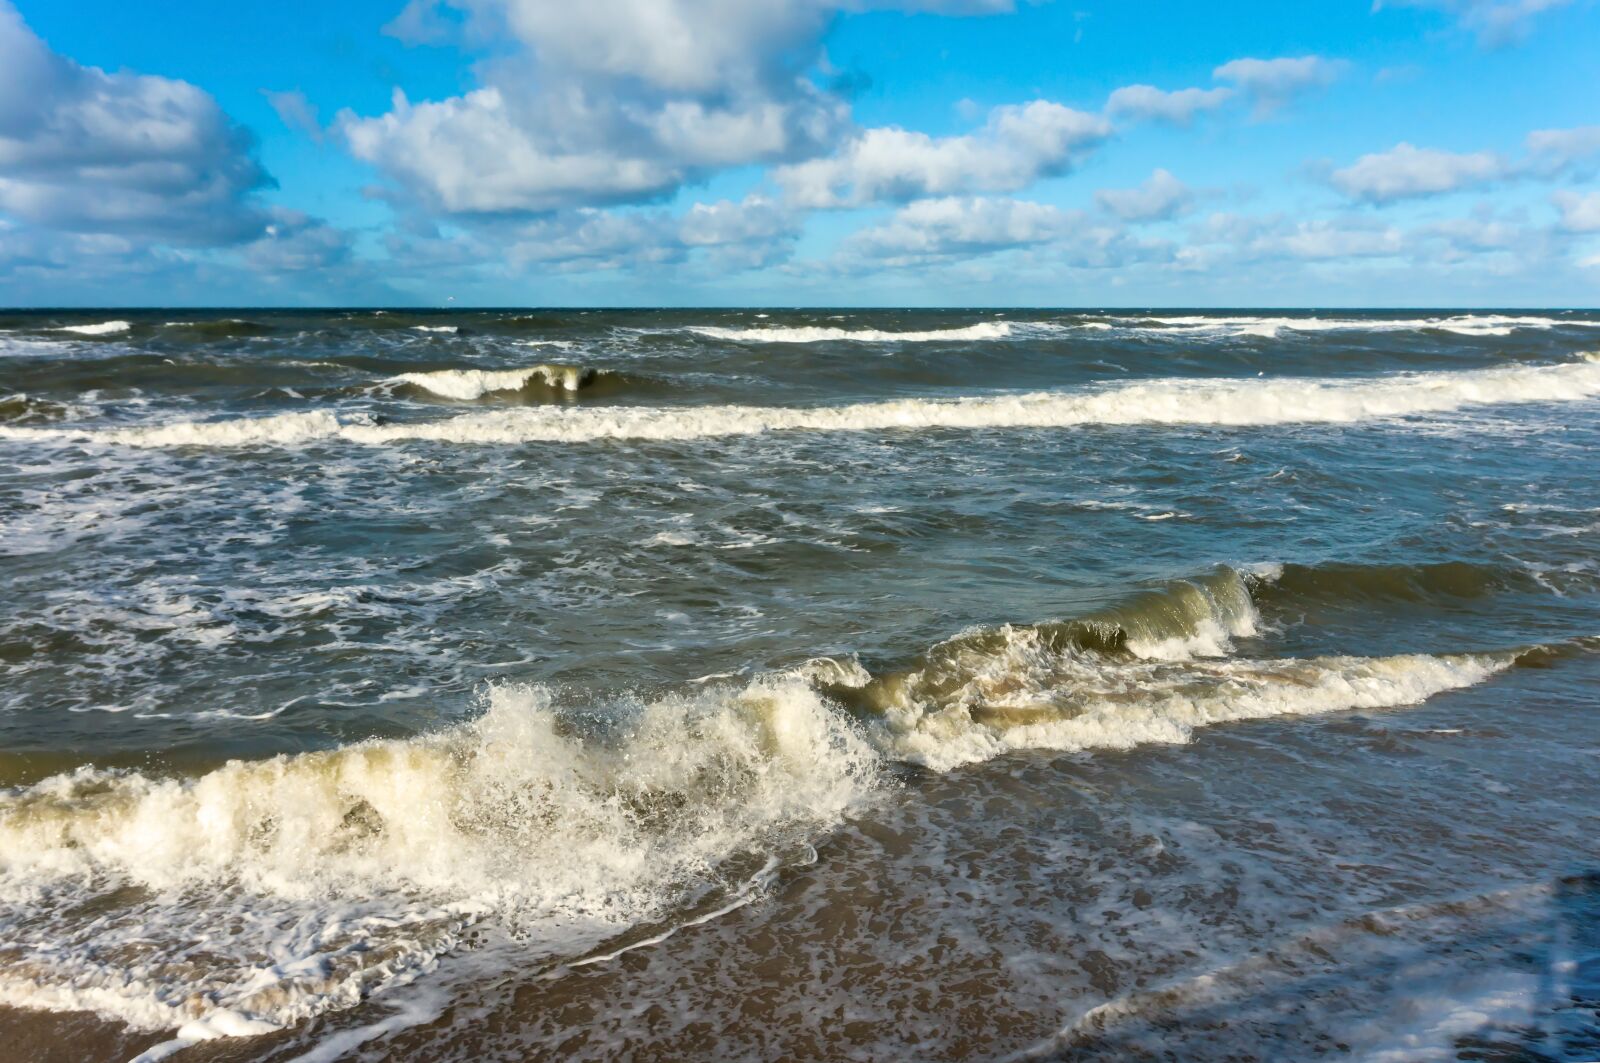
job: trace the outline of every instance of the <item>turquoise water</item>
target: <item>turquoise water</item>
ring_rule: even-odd
[[[1359,1058],[1588,1058],[1595,1050],[1595,679],[1600,676],[1600,315],[1585,312],[491,311],[433,314],[238,310],[0,314],[0,824],[0,1021],[41,1040],[92,1014],[95,1052],[124,1059],[155,1044],[200,1058],[334,1056],[358,1043],[371,1058],[533,1056],[932,1058],[1307,1057],[1340,1043]]]

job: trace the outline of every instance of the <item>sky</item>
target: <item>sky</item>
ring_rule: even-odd
[[[1600,294],[1600,0],[1214,0],[346,0],[336,3],[188,0],[0,0],[0,305],[835,306],[1596,307]]]

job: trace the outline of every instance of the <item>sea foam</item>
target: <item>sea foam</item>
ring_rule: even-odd
[[[471,401],[493,393],[521,390],[536,382],[556,391],[575,392],[594,379],[596,371],[573,365],[542,364],[523,368],[503,370],[453,369],[399,374],[384,382],[387,386],[410,385],[440,396],[461,401]]]
[[[99,323],[60,326],[51,331],[69,332],[84,335],[102,335],[113,334],[128,331],[131,327],[130,321],[122,320],[113,320]]]
[[[271,1030],[359,1000],[404,980],[458,945],[467,927],[490,916],[522,942],[522,961],[574,956],[716,890],[739,855],[801,845],[875,789],[879,757],[851,724],[800,679],[776,676],[740,687],[607,707],[609,726],[559,713],[541,687],[498,686],[481,718],[440,733],[225,766],[189,780],[87,768],[0,795],[0,1002],[22,1006],[92,1010],[143,1029],[179,1029],[185,1039]],[[78,906],[129,889],[144,894],[103,912]],[[202,951],[191,950],[197,919],[207,928]]]
[[[600,440],[685,440],[779,432],[847,432],[1053,428],[1099,425],[1170,424],[1232,427],[1349,423],[1440,413],[1493,404],[1579,401],[1600,395],[1600,356],[1590,355],[1570,363],[1339,379],[1265,378],[1163,379],[1078,390],[940,399],[910,399],[820,407],[715,406],[608,409],[525,408],[481,412],[428,421],[377,424],[363,419],[341,420],[330,411],[299,412],[262,418],[192,421],[98,431],[0,426],[0,438],[75,440],[137,447],[294,445],[326,439],[377,446],[414,440],[461,444],[576,443]],[[478,383],[465,383],[461,392],[473,393]]]

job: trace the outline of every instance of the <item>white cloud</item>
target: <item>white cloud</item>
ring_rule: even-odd
[[[9,0],[0,0],[0,211],[37,225],[78,232],[140,235],[170,243],[227,244],[258,235],[266,219],[251,194],[271,180],[253,158],[250,134],[230,121],[210,95],[187,82],[125,72],[111,74],[53,53],[26,25]]]
[[[1434,8],[1455,15],[1462,27],[1476,34],[1480,43],[1486,47],[1500,47],[1517,42],[1526,36],[1532,19],[1543,12],[1566,6],[1572,0],[1388,0],[1375,0],[1372,8],[1376,12],[1389,5]]]
[[[1084,220],[1082,212],[1067,212],[1050,205],[1007,198],[971,197],[948,197],[915,201],[896,212],[887,222],[856,232],[848,241],[849,250],[872,257],[940,257],[955,254],[975,254],[1053,241]]]
[[[1007,192],[1023,188],[1040,178],[1065,173],[1076,160],[1109,137],[1113,129],[1105,118],[1040,99],[1024,105],[1010,105],[993,108],[984,127],[972,134],[938,138],[894,127],[866,129],[834,156],[779,168],[773,176],[793,205],[811,208],[851,206],[980,192]]]
[[[1257,253],[1274,252],[1301,259],[1331,259],[1396,255],[1404,250],[1404,240],[1401,230],[1393,226],[1367,228],[1343,224],[1336,220],[1319,220],[1297,223],[1288,231],[1259,239],[1252,246]]]
[[[1193,194],[1185,184],[1165,169],[1156,169],[1148,180],[1138,187],[1130,189],[1105,189],[1095,192],[1096,200],[1102,208],[1126,221],[1151,221],[1172,219],[1189,208],[1193,202]]]
[[[885,222],[856,232],[843,243],[836,263],[847,271],[870,272],[883,267],[920,267],[942,262],[963,263],[985,255],[1008,251],[1026,251],[1037,260],[1071,268],[1109,268],[1170,257],[1170,250],[1165,244],[1144,244],[1131,239],[1122,227],[1095,221],[1081,210],[1063,210],[1052,205],[1009,198],[977,196],[917,200],[898,210]]]
[[[476,226],[444,236],[432,231],[409,237],[393,235],[386,241],[392,258],[406,271],[426,276],[445,272],[459,279],[536,269],[549,273],[575,273],[621,270],[640,271],[704,263],[724,278],[729,271],[771,266],[791,256],[798,233],[798,219],[772,200],[751,196],[742,201],[699,202],[678,216],[662,210],[576,208],[502,226]]]
[[[298,272],[326,270],[349,263],[353,257],[350,235],[300,211],[278,208],[273,210],[271,220],[260,238],[245,247],[245,260],[258,269],[271,272]]]
[[[587,204],[644,200],[668,193],[690,175],[687,163],[667,156],[656,145],[636,144],[631,152],[621,141],[609,143],[603,135],[581,136],[563,143],[553,130],[531,132],[539,117],[495,88],[484,88],[445,101],[413,104],[397,89],[390,112],[378,118],[359,119],[345,113],[338,125],[354,156],[377,165],[427,208],[451,214],[488,214],[547,211],[577,203]],[[584,101],[571,101],[571,115],[583,112]]]
[[[1387,152],[1367,154],[1348,167],[1335,171],[1330,178],[1332,184],[1350,198],[1381,205],[1404,199],[1447,193],[1484,184],[1505,176],[1509,169],[1504,159],[1491,152],[1458,154],[1432,149],[1420,149],[1404,141]]]
[[[491,47],[495,57],[479,65],[481,87],[445,100],[413,103],[398,93],[388,114],[367,118],[343,111],[336,123],[354,155],[383,169],[412,201],[430,211],[464,215],[536,213],[577,207],[648,202],[725,167],[786,162],[816,156],[833,146],[849,127],[845,101],[816,86],[810,76],[821,66],[823,36],[839,10],[884,6],[967,15],[1009,10],[1009,0],[601,0],[572,4],[533,0],[415,0],[385,30],[411,40],[437,41],[454,33]]]
[[[1234,60],[1217,67],[1212,74],[1216,80],[1230,82],[1252,98],[1258,115],[1269,114],[1297,95],[1326,86],[1334,82],[1345,67],[1344,62],[1314,55],[1273,59],[1243,58]]]
[[[1535,156],[1534,167],[1543,173],[1558,173],[1600,154],[1600,125],[1563,129],[1538,130],[1529,134],[1526,139],[1527,150]]]
[[[1561,213],[1561,227],[1570,232],[1600,232],[1600,192],[1592,192],[1584,194],[1563,190],[1553,194],[1552,201]]]
[[[1109,95],[1106,110],[1114,116],[1145,120],[1163,121],[1187,127],[1198,113],[1215,109],[1226,103],[1236,95],[1236,90],[1224,87],[1210,89],[1190,88],[1165,92],[1151,85],[1138,84],[1118,88]]]

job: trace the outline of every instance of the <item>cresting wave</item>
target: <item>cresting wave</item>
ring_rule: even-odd
[[[540,364],[524,368],[504,370],[455,369],[404,373],[390,378],[383,384],[391,389],[407,386],[438,396],[459,401],[472,401],[497,392],[518,392],[532,389],[565,394],[573,394],[596,383],[603,371],[574,365]]]
[[[1123,331],[1152,334],[1250,336],[1273,339],[1283,332],[1358,331],[1388,332],[1434,330],[1469,336],[1507,336],[1517,329],[1546,329],[1560,327],[1600,328],[1600,321],[1527,315],[1466,314],[1421,318],[1340,318],[1273,316],[1216,316],[1212,315],[1146,316],[1120,313],[1080,320],[980,322],[969,326],[917,331],[900,331],[819,326],[770,326],[746,328],[719,326],[690,326],[687,331],[716,339],[746,343],[799,343],[844,342],[876,343],[1008,340],[1089,331]]]
[[[838,341],[875,343],[986,340],[1011,338],[1018,329],[1027,328],[1029,324],[1000,321],[983,322],[969,326],[945,329],[901,332],[872,329],[849,329],[821,326],[738,328],[715,326],[691,326],[688,331],[712,338],[742,342],[769,343],[808,343]]]
[[[128,331],[131,327],[130,321],[122,320],[113,320],[99,323],[59,326],[50,331],[69,332],[84,335],[93,336],[114,334]]]
[[[877,757],[852,726],[798,679],[774,677],[739,690],[612,705],[604,716],[559,714],[545,690],[499,686],[479,719],[443,733],[227,766],[195,779],[85,769],[0,795],[0,1003],[100,1013],[142,1029],[174,1029],[183,1040],[271,1031],[407,981],[486,917],[522,941],[522,960],[576,957],[617,935],[707,897],[726,895],[777,855],[799,847],[876,787]],[[80,907],[115,893],[120,903],[96,912]],[[191,946],[196,918],[208,928],[202,946]]]
[[[1547,329],[1555,327],[1600,327],[1600,322],[1578,319],[1537,316],[1467,315],[1427,318],[1344,318],[1188,315],[1121,319],[1120,326],[1135,329],[1154,324],[1162,327],[1150,331],[1171,331],[1185,334],[1219,332],[1240,336],[1276,337],[1280,331],[1308,332],[1327,331],[1371,331],[1375,332],[1435,330],[1470,336],[1505,336],[1520,328]]]
[[[1188,741],[1196,729],[1225,721],[1406,705],[1490,678],[1528,652],[1266,659],[1233,656],[1234,640],[1252,637],[1259,619],[1251,595],[1276,579],[1227,568],[1153,589],[1111,609],[1075,620],[968,631],[934,647],[906,667],[870,673],[855,660],[822,658],[747,681],[720,680],[661,698],[566,710],[542,687],[497,685],[478,719],[435,734],[229,765],[189,779],[86,768],[0,793],[0,1003],[97,1012],[143,1029],[176,1029],[180,1041],[268,1032],[414,979],[486,921],[518,939],[521,963],[571,961],[644,924],[681,921],[687,908],[736,905],[771,868],[886,786],[885,762],[901,761],[943,771],[1019,749],[1099,750]],[[210,928],[201,948],[191,945],[196,919]]]
[[[1167,379],[1074,391],[969,397],[949,400],[910,399],[827,407],[799,408],[723,405],[677,408],[582,409],[532,408],[465,414],[441,420],[381,424],[362,419],[341,420],[331,412],[317,411],[250,419],[190,421],[123,429],[91,431],[0,426],[0,438],[94,442],[138,447],[290,445],[337,439],[370,446],[414,440],[467,444],[617,440],[682,440],[788,431],[832,432],[1028,428],[1155,424],[1243,427],[1291,424],[1334,424],[1438,413],[1494,404],[1579,401],[1600,395],[1600,355],[1592,354],[1570,363],[1345,379]]]
[[[1186,743],[1196,729],[1223,722],[1415,704],[1446,690],[1473,685],[1514,664],[1526,651],[1468,654],[1260,659],[1233,657],[1234,640],[1255,636],[1260,620],[1254,597],[1272,589],[1281,567],[1250,574],[1224,566],[1208,576],[1172,582],[1097,614],[1073,620],[968,631],[932,648],[907,667],[871,674],[840,661],[817,673],[831,696],[874,722],[874,741],[890,757],[944,771],[1023,748],[1074,751],[1131,748],[1144,743]]]

